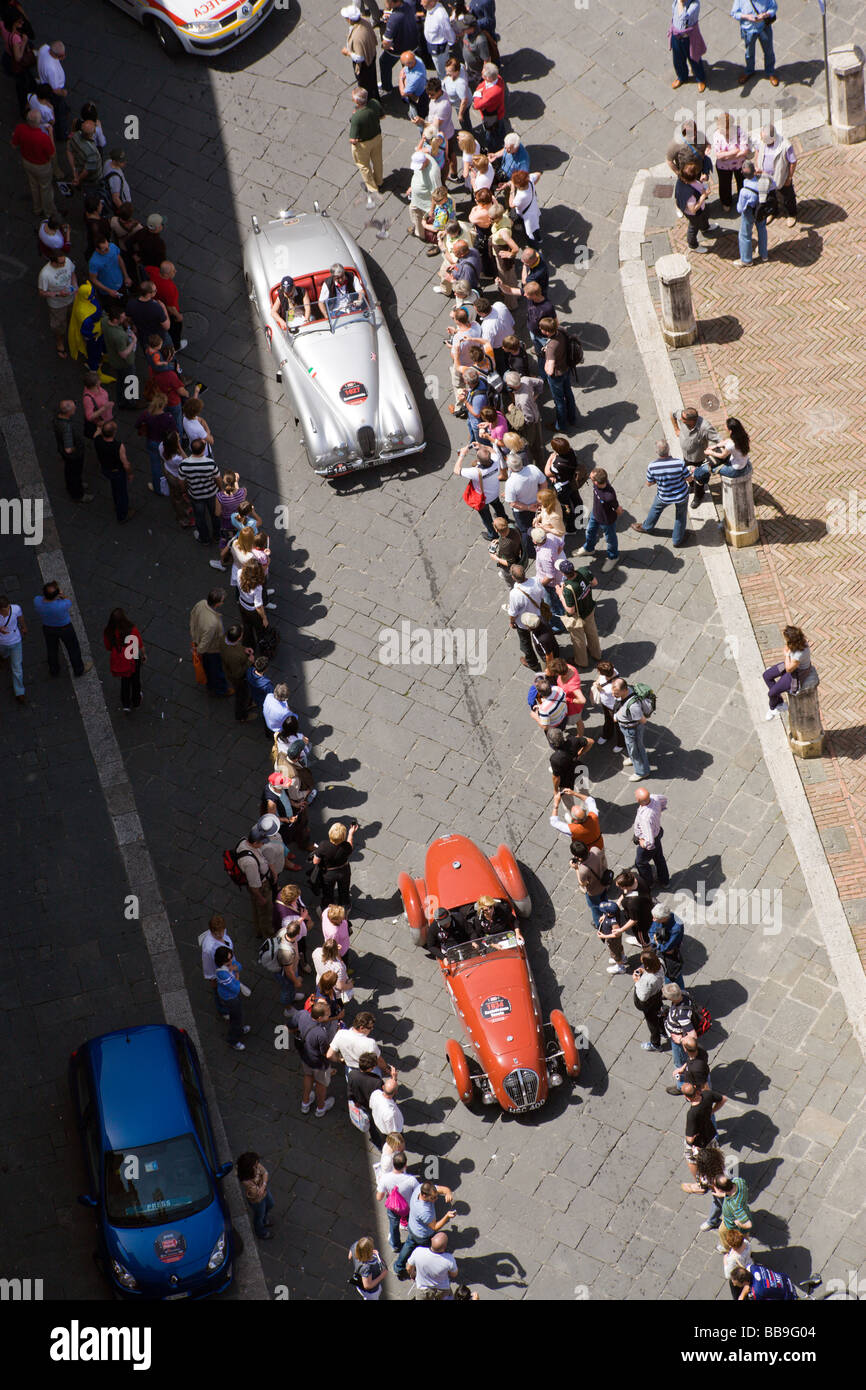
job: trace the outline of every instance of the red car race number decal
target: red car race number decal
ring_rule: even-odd
[[[480,1007],[481,1017],[488,1021],[496,1021],[511,1013],[511,1005],[508,999],[499,995],[489,997],[483,1001]]]
[[[354,381],[345,383],[340,389],[339,396],[346,403],[354,403],[361,402],[367,399],[368,394],[366,388],[362,382]]]

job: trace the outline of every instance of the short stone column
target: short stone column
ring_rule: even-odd
[[[797,694],[788,694],[788,734],[790,745],[795,756],[806,759],[822,757],[824,734],[821,723],[818,694],[820,679],[813,665],[803,674]]]
[[[832,134],[837,143],[851,144],[866,141],[866,96],[864,92],[864,55],[858,46],[846,45],[831,49],[829,56]]]
[[[693,309],[690,282],[691,269],[687,256],[677,253],[661,257],[655,263],[656,274],[660,286],[662,334],[666,343],[672,347],[683,347],[692,344],[697,339],[697,326]]]
[[[753,476],[752,467],[750,466],[733,478],[722,474],[722,501],[726,541],[732,548],[742,548],[756,544],[758,539],[758,525],[755,513],[753,494]]]

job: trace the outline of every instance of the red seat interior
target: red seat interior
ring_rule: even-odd
[[[310,274],[294,277],[296,287],[306,291],[310,296],[311,302],[317,301],[323,285],[330,277],[332,271],[328,268],[324,270]],[[272,287],[270,296],[272,307],[276,308],[277,304],[279,285]],[[346,266],[346,271],[352,271],[357,280],[361,280],[353,266]]]

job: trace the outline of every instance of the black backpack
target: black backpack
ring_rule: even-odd
[[[567,358],[568,366],[574,380],[577,381],[577,367],[583,363],[584,359],[584,353],[582,345],[578,337],[573,334],[566,334]]]

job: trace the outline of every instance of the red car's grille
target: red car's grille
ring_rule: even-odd
[[[538,1095],[539,1083],[538,1075],[530,1069],[516,1069],[507,1075],[503,1084],[506,1093],[517,1109],[527,1108],[535,1105]]]

